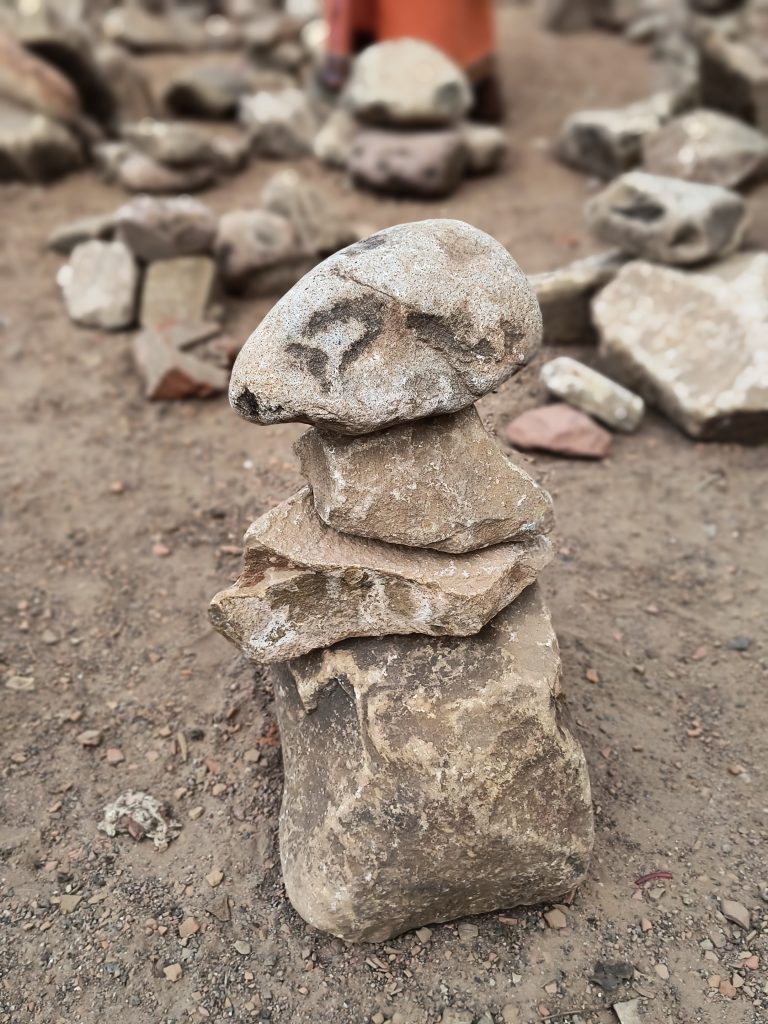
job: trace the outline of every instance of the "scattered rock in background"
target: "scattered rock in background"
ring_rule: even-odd
[[[121,834],[129,834],[134,840],[139,841],[145,837],[152,839],[157,850],[164,850],[177,837],[182,827],[156,798],[145,792],[137,791],[128,791],[106,806],[103,813],[103,818],[97,827],[111,837]]]
[[[565,401],[570,405],[596,418],[612,429],[629,433],[637,429],[642,419],[645,407],[642,399],[602,374],[569,357],[563,356],[547,362],[540,371],[540,378],[552,395]]]
[[[468,121],[460,124],[459,128],[466,152],[467,158],[467,173],[477,175],[490,173],[498,169],[507,154],[509,147],[507,134],[500,128],[494,125],[482,124]]]
[[[161,327],[167,323],[186,322],[197,323],[210,319],[210,307],[216,295],[217,271],[215,261],[206,255],[181,257],[153,262],[145,271],[140,307],[139,321],[143,328]]]
[[[46,248],[59,253],[68,254],[78,245],[84,242],[94,240],[108,240],[113,236],[115,229],[115,215],[110,214],[83,217],[60,226],[52,231],[47,240]]]
[[[720,110],[753,125],[762,132],[768,131],[768,61],[755,43],[757,38],[732,38],[728,34],[705,28],[694,33],[699,59],[700,101],[702,106]]]
[[[39,113],[50,119],[69,125],[77,124],[82,114],[82,107],[77,91],[67,78],[50,65],[27,51],[9,34],[0,29],[0,96],[5,103]]]
[[[262,91],[241,98],[238,109],[238,117],[248,134],[251,151],[258,156],[280,159],[294,159],[311,153],[318,126],[318,119],[306,93],[300,89],[290,88],[276,93]]]
[[[85,160],[81,144],[74,134],[64,125],[42,114],[11,105],[0,100],[0,182],[16,180],[32,182],[49,182],[84,167]]]
[[[214,244],[214,254],[224,286],[233,293],[264,294],[266,290],[264,273],[278,266],[285,268],[287,272],[301,276],[297,262],[298,253],[293,226],[286,218],[262,209],[229,211],[220,217]]]
[[[69,262],[60,269],[57,280],[62,290],[68,314],[72,320],[85,326],[114,330],[131,326],[135,321],[137,296],[140,277],[139,269],[130,251],[121,241],[106,242],[93,240],[80,244],[73,249]]]
[[[205,165],[173,168],[158,161],[144,153],[137,152],[122,144],[107,144],[97,147],[96,154],[102,156],[102,166],[108,180],[115,181],[128,191],[155,194],[177,194],[200,191],[212,184],[216,176],[213,166]]]
[[[306,180],[293,168],[278,173],[268,180],[262,191],[261,198],[262,205],[265,210],[283,217],[293,226],[297,251],[306,254],[324,257],[356,241],[359,237],[349,219],[328,196],[323,195],[320,189]]]
[[[739,247],[747,225],[747,212],[743,198],[737,193],[718,187],[634,171],[621,176],[588,202],[586,208],[587,221],[594,234],[608,244],[616,245],[627,253],[664,263],[690,265],[724,256]]]
[[[596,341],[596,331],[592,320],[591,301],[595,294],[613,278],[627,259],[618,249],[584,258],[554,270],[530,276],[529,280],[541,307],[545,344],[557,345],[590,343]]]
[[[146,329],[136,335],[133,342],[133,353],[136,366],[145,383],[145,395],[150,400],[169,401],[193,398],[206,398],[226,392],[229,374],[221,367],[183,351],[174,342],[174,325],[169,330]]]
[[[518,448],[540,450],[562,455],[599,459],[606,457],[611,450],[612,438],[610,433],[585,414],[563,403],[555,403],[529,410],[517,416],[507,425],[505,436],[509,443]]]
[[[115,213],[113,219],[118,238],[127,245],[138,259],[147,262],[201,254],[212,251],[218,220],[206,205],[191,197],[182,195],[165,198],[141,195],[120,206]]]
[[[464,176],[467,165],[467,149],[461,134],[458,130],[404,131],[365,129],[356,134],[349,158],[348,169],[356,184],[378,191],[396,195],[434,197],[446,196],[455,191]]]
[[[351,113],[342,107],[338,107],[331,112],[316,134],[313,144],[313,151],[316,158],[323,163],[331,167],[342,168],[346,167],[349,161],[354,139],[359,129],[358,123]]]
[[[202,64],[182,70],[168,85],[163,95],[164,104],[171,114],[181,117],[221,120],[232,119],[236,116],[240,98],[253,91],[254,78],[247,68],[235,68],[224,65],[210,65]]]
[[[648,402],[660,408],[690,436],[707,440],[763,441],[768,435],[768,375],[765,368],[766,347],[765,326],[768,316],[768,253],[743,253],[696,272],[684,272],[639,261],[627,264],[594,301],[594,316],[600,332],[600,357],[615,377],[644,396]]]

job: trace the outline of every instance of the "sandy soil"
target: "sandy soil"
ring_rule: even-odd
[[[101,1022],[113,1013],[125,1024],[203,1019],[348,1024],[391,1019],[400,1024],[433,1024],[449,1008],[469,1011],[465,1019],[527,1022],[581,1008],[583,1021],[615,1021],[610,1005],[640,996],[641,1021],[768,1023],[768,914],[765,609],[768,598],[768,454],[765,449],[693,444],[652,414],[637,436],[617,438],[613,457],[599,465],[537,457],[529,466],[553,493],[559,518],[558,557],[543,578],[562,646],[567,691],[592,774],[598,831],[592,868],[560,931],[547,926],[538,907],[477,918],[478,935],[459,938],[455,924],[434,927],[426,944],[409,934],[380,947],[349,947],[304,925],[284,897],[275,842],[282,770],[268,682],[210,629],[205,611],[209,597],[238,572],[237,544],[249,522],[300,484],[290,445],[300,427],[255,428],[236,418],[225,402],[148,405],[131,366],[128,337],[83,331],[67,322],[54,280],[61,259],[42,250],[49,229],[76,215],[113,209],[123,196],[88,173],[47,188],[7,187],[0,191],[2,398],[2,678],[32,677],[31,690],[2,689],[0,819],[0,1022]],[[342,177],[305,163],[357,221],[376,227],[430,215],[458,216],[498,235],[528,272],[544,270],[590,250],[580,210],[591,183],[550,161],[545,148],[566,112],[586,106],[642,97],[651,83],[643,52],[609,36],[545,37],[520,7],[501,12],[502,54],[514,157],[504,174],[466,184],[451,201],[432,205],[378,200],[349,191]],[[171,806],[184,829],[166,851],[96,830],[105,804],[129,788],[145,790]],[[482,403],[483,417],[496,428],[542,397],[535,367]],[[206,197],[218,211],[253,201],[275,164],[260,163]],[[598,960],[631,962],[636,978],[607,993],[588,982]],[[228,327],[242,338],[257,324],[265,305],[244,302],[232,308]],[[768,242],[768,190],[752,195],[756,243]],[[739,900],[752,912],[749,929],[726,922],[719,910],[722,897]],[[659,869],[673,876],[640,889],[634,879]],[[715,977],[735,981],[734,999],[719,993]],[[181,940],[178,925],[192,917],[200,931]],[[87,729],[101,734],[99,746],[84,746],[78,738]],[[156,59],[152,67],[159,81],[175,62]]]

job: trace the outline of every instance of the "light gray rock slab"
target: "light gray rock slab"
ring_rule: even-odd
[[[211,305],[215,299],[217,278],[216,264],[210,257],[197,255],[152,262],[145,272],[140,308],[140,322],[143,328],[159,327],[174,323],[200,323],[209,318]]]
[[[535,585],[529,588],[476,636],[462,639],[395,637],[348,641],[328,650],[318,651],[272,670],[286,781],[280,817],[280,854],[287,894],[299,914],[313,926],[349,941],[382,941],[419,926],[498,909],[559,900],[585,878],[594,837],[590,788],[584,755],[572,729],[561,687],[561,660],[548,612]]]
[[[540,309],[524,275],[505,248],[490,236],[458,220],[433,220],[401,225],[380,232],[333,255],[307,275],[277,303],[246,342],[233,370],[229,399],[236,410],[253,422],[270,423],[295,420],[357,435],[430,415],[459,411],[501,383],[529,361],[539,347],[541,330]]]
[[[131,326],[135,322],[137,294],[140,276],[139,269],[130,250],[121,242],[88,241],[76,246],[71,254],[69,262],[60,269],[57,280],[62,290],[67,312],[72,320],[85,326],[114,330]]]
[[[543,321],[543,344],[558,345],[591,343],[597,340],[591,312],[591,301],[594,295],[612,279],[627,259],[619,250],[611,250],[572,262],[554,270],[529,276],[529,282],[540,304]]]
[[[637,429],[644,415],[645,405],[641,398],[609,378],[572,358],[565,356],[546,362],[540,370],[540,378],[550,393],[578,409],[596,418],[612,429],[629,433]]]

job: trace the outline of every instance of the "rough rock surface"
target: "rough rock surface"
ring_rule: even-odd
[[[318,131],[313,141],[313,151],[316,158],[320,161],[332,167],[342,168],[347,166],[355,137],[359,129],[358,123],[350,112],[341,107],[333,110]]]
[[[471,93],[465,73],[438,49],[427,43],[416,39],[401,39],[382,42],[368,47],[356,59],[345,93],[346,99],[356,116],[370,123],[405,126],[454,124],[466,114],[471,104]]]
[[[530,588],[477,635],[468,639],[386,638],[350,641],[272,669],[286,782],[280,820],[281,861],[287,892],[296,910],[312,925],[350,941],[381,941],[418,926],[497,909],[557,900],[580,883],[585,876],[594,838],[589,780],[583,752],[572,732],[561,688],[561,662],[550,618],[536,587]]]
[[[703,106],[721,110],[750,123],[763,132],[768,131],[768,60],[745,39],[733,39],[718,31],[709,31],[701,34],[697,39],[699,59],[700,101]]]
[[[169,323],[182,322],[198,323],[208,319],[210,306],[215,297],[217,270],[215,262],[208,256],[188,256],[153,262],[146,270],[142,292],[140,311],[140,323],[144,328],[159,327]]]
[[[66,126],[42,114],[0,101],[0,182],[18,180],[36,182],[48,182],[80,168],[84,163],[83,152],[79,141]]]
[[[122,148],[113,150],[115,154],[114,163],[107,161],[107,175],[115,178],[128,192],[140,192],[154,194],[177,194],[198,191],[207,187],[215,180],[215,169],[208,165],[200,165],[185,167],[171,167],[156,160],[142,152],[127,150]]]
[[[214,254],[225,286],[228,290],[240,293],[253,290],[252,285],[264,271],[276,266],[292,263],[299,254],[292,224],[284,217],[267,210],[231,210],[220,217],[214,245]]]
[[[641,162],[643,138],[652,133],[673,116],[676,111],[675,100],[669,93],[661,93],[622,108],[580,111],[567,118],[561,130],[555,149],[556,154],[564,163],[602,179],[611,179]]]
[[[144,118],[153,118],[156,113],[156,105],[148,79],[139,65],[122,47],[106,43],[96,48],[95,57],[103,75],[109,82],[117,103],[116,121],[118,125],[134,123]]]
[[[252,90],[252,79],[250,74],[246,71],[224,65],[203,65],[183,69],[169,84],[164,93],[164,102],[171,113],[180,117],[223,119],[232,118],[236,115],[239,99]]]
[[[586,213],[589,226],[601,240],[634,255],[660,262],[681,265],[691,265],[724,256],[739,247],[747,224],[747,211],[743,198],[736,193],[723,188],[635,171],[620,177],[587,203]]]
[[[553,403],[545,406],[528,410],[519,415],[508,424],[505,433],[507,440],[516,447],[550,452],[556,454],[586,458],[604,458],[609,454],[612,443],[612,435],[587,415],[564,403]]]
[[[69,80],[44,61],[25,50],[8,34],[0,29],[0,97],[4,100],[66,123],[71,123],[77,120],[81,113],[81,106],[77,92]]]
[[[467,153],[467,174],[484,174],[489,173],[497,169],[504,159],[509,147],[508,134],[498,126],[468,121],[460,125],[459,130]]]
[[[213,625],[253,660],[262,664],[287,660],[350,637],[416,633],[431,635],[466,635],[475,633],[532,582],[551,557],[549,540],[541,536],[528,543],[502,544],[460,556],[397,546],[340,534],[325,525],[315,511],[308,486],[252,524],[245,537],[245,568],[234,586],[214,596],[210,610]]]
[[[387,542],[456,553],[466,552],[507,541],[526,540],[553,528],[551,497],[521,468],[509,461],[486,431],[474,406],[455,414],[418,421],[360,437],[349,437],[313,429],[302,435],[294,447],[312,491],[316,512],[326,524],[342,532]]]
[[[539,302],[542,314],[544,343],[554,345],[587,343],[597,340],[591,312],[591,301],[594,295],[612,279],[627,259],[617,250],[611,250],[578,260],[552,271],[542,273],[529,277],[529,282]]]
[[[123,130],[122,136],[137,149],[158,162],[172,168],[188,168],[216,163],[211,136],[205,131],[199,128],[185,123],[160,121],[147,118],[134,125],[127,125]]]
[[[349,220],[329,197],[325,196],[318,188],[292,168],[276,173],[263,187],[261,199],[264,209],[284,217],[294,228],[297,251],[307,254],[326,256],[351,243],[359,238]]]
[[[699,109],[677,118],[645,139],[643,145],[643,162],[646,169],[652,173],[731,188],[735,188],[748,181],[765,175],[768,170],[768,139],[764,134],[729,116],[715,111]]]
[[[595,301],[595,318],[601,334],[600,353],[612,373],[630,387],[637,389],[650,403],[659,407],[689,435],[700,439],[758,441],[768,437],[768,254],[743,253],[700,271],[687,273],[638,261],[628,264]]]
[[[541,338],[540,309],[524,275],[507,251],[490,236],[457,220],[432,220],[397,226],[380,232],[333,255],[312,271],[276,304],[247,341],[233,369],[229,400],[237,411],[254,422],[269,423],[297,420],[355,435],[430,415],[458,411],[506,380],[536,353]]]
[[[442,197],[451,194],[460,184],[467,167],[468,151],[462,133],[455,129],[442,129],[426,131],[405,131],[368,129],[357,133],[352,146],[347,167],[356,184],[381,192],[407,196]]]
[[[69,262],[60,269],[57,280],[62,289],[68,314],[73,321],[88,326],[114,330],[131,326],[135,319],[137,290],[139,282],[139,269],[129,249],[121,242],[89,241],[75,247],[71,254]]]
[[[311,153],[317,126],[317,118],[307,95],[303,90],[291,88],[274,93],[264,91],[240,98],[238,118],[248,132],[252,151],[255,155],[279,159],[292,159]]]
[[[226,391],[228,376],[224,369],[181,350],[174,342],[177,332],[172,324],[168,330],[152,329],[139,332],[133,340],[133,354],[137,369],[144,381],[146,397],[151,400],[163,401],[210,397]]]
[[[216,218],[209,208],[199,201],[188,196],[176,196],[164,198],[143,195],[138,196],[121,206],[114,214],[118,236],[134,253],[138,259],[148,262],[183,256],[198,255],[212,250],[217,224]]]
[[[612,429],[630,433],[637,429],[646,409],[642,399],[604,375],[569,357],[563,356],[547,362],[541,369],[540,378],[552,395],[565,401],[572,406],[596,418]]]

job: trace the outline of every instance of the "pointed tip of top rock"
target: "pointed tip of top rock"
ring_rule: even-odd
[[[461,220],[434,219],[388,227],[336,253],[311,271],[275,305],[246,343],[234,367],[230,388],[230,403],[245,419],[264,424],[299,421],[349,434],[365,433],[432,415],[459,411],[502,383],[530,360],[540,346],[542,327],[539,304],[524,274],[504,247],[491,236]]]

